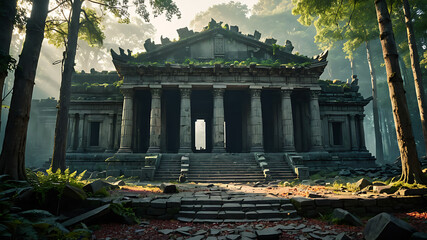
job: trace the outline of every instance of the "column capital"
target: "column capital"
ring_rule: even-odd
[[[192,89],[190,88],[181,88],[179,89],[180,91],[181,97],[184,98],[190,98]]]
[[[225,90],[225,89],[220,88],[217,88],[213,89],[213,96],[216,97],[223,97]]]
[[[124,96],[125,98],[129,98],[133,97],[134,93],[133,88],[121,88],[120,90]]]
[[[318,99],[318,97],[321,91],[319,90],[311,90],[310,93],[311,99],[314,99],[312,100],[317,99]]]
[[[281,89],[281,91],[282,97],[286,98],[290,98],[293,91],[292,89]]]
[[[261,95],[261,91],[263,90],[259,89],[250,89],[251,97],[255,97],[259,98]]]
[[[152,98],[160,98],[161,94],[161,88],[152,88],[150,89],[152,96]]]

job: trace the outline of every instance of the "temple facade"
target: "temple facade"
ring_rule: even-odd
[[[96,153],[134,154],[147,153],[295,153],[316,164],[334,164],[338,161],[347,161],[356,165],[360,163],[373,163],[374,159],[366,149],[363,129],[364,107],[370,102],[359,94],[356,75],[349,83],[318,80],[327,64],[327,52],[311,58],[292,54],[292,44],[288,41],[285,46],[276,45],[274,38],[260,42],[261,34],[257,31],[252,35],[241,34],[236,26],[229,27],[212,22],[203,32],[195,33],[186,28],[177,30],[181,38],[177,41],[162,38],[162,44],[156,44],[149,39],[145,43],[146,52],[135,55],[130,51],[111,52],[117,72],[106,72],[76,73],[73,78],[72,95],[69,123],[68,156]],[[198,141],[203,142],[203,147],[198,146]],[[198,122],[202,122],[202,127],[197,127]]]

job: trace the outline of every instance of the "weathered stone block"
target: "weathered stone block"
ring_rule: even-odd
[[[376,206],[377,202],[376,204],[376,199],[359,199],[358,202],[358,206],[368,207],[372,206]]]
[[[167,207],[167,199],[156,199],[152,201],[151,200],[150,206],[153,208],[159,208],[166,209]]]
[[[172,197],[168,199],[167,202],[167,207],[169,208],[176,207],[180,207],[181,205],[181,199],[179,198]]]
[[[196,218],[201,219],[214,219],[218,218],[218,211],[198,211],[196,214]]]
[[[166,213],[166,209],[164,208],[159,208],[149,207],[147,210],[146,214],[152,216],[157,216],[164,215]]]
[[[151,198],[138,198],[136,199],[132,199],[131,204],[131,206],[135,208],[142,207],[149,207],[152,200]]]
[[[363,225],[360,219],[355,216],[349,212],[343,209],[337,208],[335,208],[332,214],[333,218],[337,219],[343,223],[344,223],[355,226],[361,226]]]
[[[318,206],[330,206],[331,204],[331,200],[329,199],[315,199],[314,202],[315,200],[315,205]]]
[[[308,207],[314,207],[315,205],[315,204],[314,200],[302,197],[293,197],[295,198],[291,198],[291,203],[298,209],[300,209]]]

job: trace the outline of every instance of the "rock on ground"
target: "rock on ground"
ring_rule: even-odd
[[[383,212],[370,219],[366,225],[363,232],[366,240],[394,239],[410,239],[412,234],[417,230],[409,224],[387,213]]]

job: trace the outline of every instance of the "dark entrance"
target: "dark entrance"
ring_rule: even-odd
[[[248,151],[248,144],[247,125],[248,119],[247,119],[249,107],[249,95],[247,91],[239,90],[227,90],[224,95],[224,111],[226,143],[226,151],[234,153],[244,152]]]
[[[212,92],[209,90],[193,90],[191,94],[191,114],[192,124],[191,128],[192,134],[192,152],[212,152],[212,123],[213,107],[213,103]],[[196,149],[196,122],[197,120],[205,122],[205,129],[204,133],[205,139],[205,149],[200,148]]]
[[[150,122],[151,100],[151,94],[149,90],[136,90],[134,96],[134,124],[134,131],[133,142],[133,152],[145,153],[148,149],[149,145]]]
[[[180,136],[179,137],[180,121],[180,93],[178,89],[164,89],[162,92],[162,97],[161,101],[162,107],[162,111],[161,115],[162,121],[162,137],[161,142],[162,148],[162,152],[173,153],[177,153],[179,148]]]
[[[295,148],[297,152],[308,152],[310,149],[311,143],[310,114],[310,108],[309,104],[310,98],[309,91],[305,90],[294,90],[291,96],[292,108],[293,118],[294,132]]]
[[[281,152],[281,135],[282,131],[281,122],[281,96],[279,90],[263,90],[261,94],[262,113],[263,123],[263,138],[264,148],[265,152]]]

